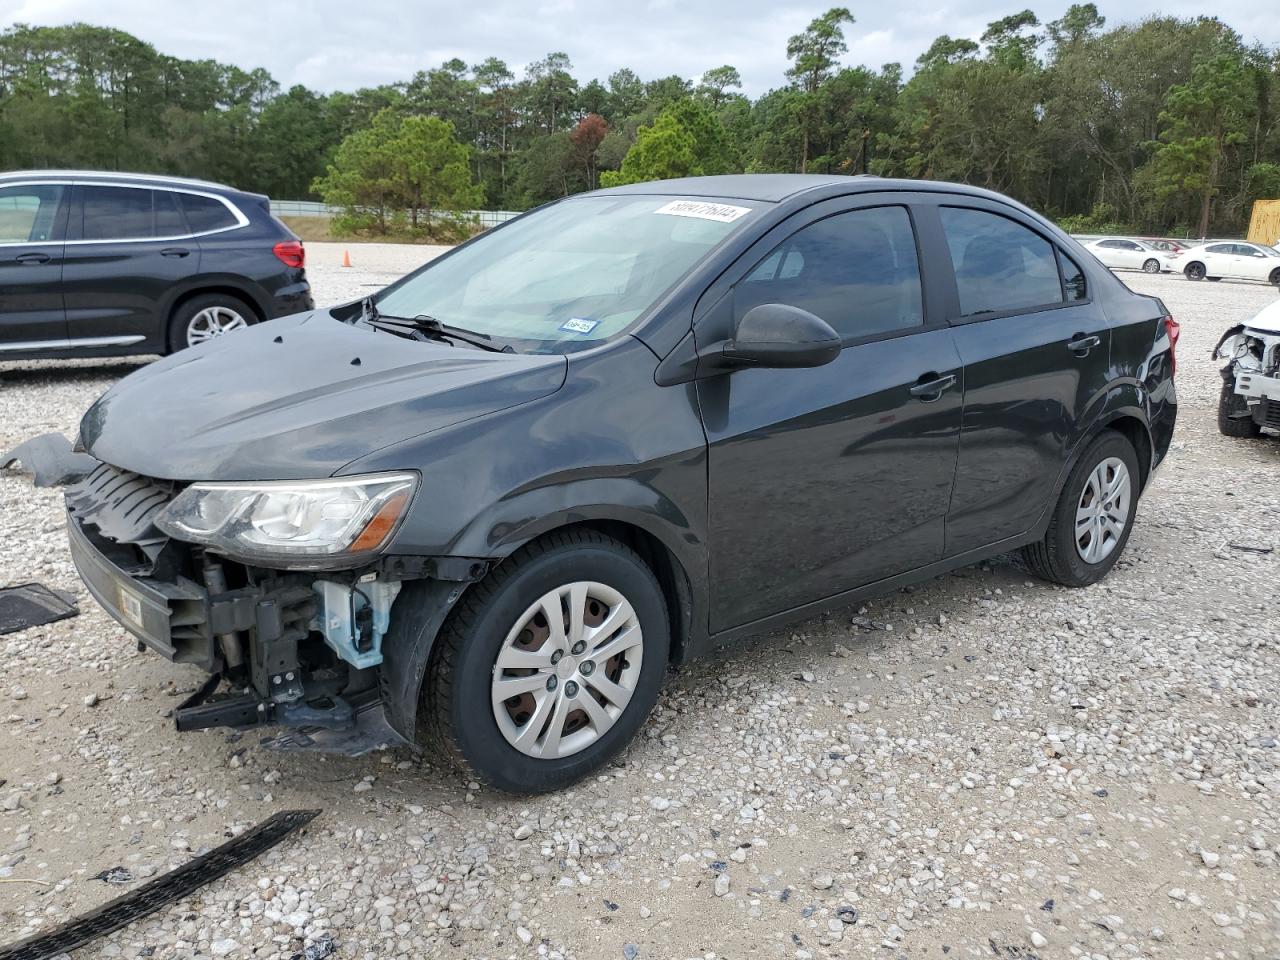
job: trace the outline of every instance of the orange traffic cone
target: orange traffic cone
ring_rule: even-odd
[[[341,266],[345,268],[350,268],[352,265],[348,251],[344,249],[343,257]]]

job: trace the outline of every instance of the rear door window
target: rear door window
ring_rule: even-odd
[[[103,185],[85,185],[81,187],[83,224],[81,237],[86,240],[101,241],[151,239],[156,237],[154,203],[154,191],[149,189]]]
[[[1004,216],[979,209],[956,207],[941,207],[940,214],[955,273],[962,316],[1009,313],[1060,304],[1065,300],[1054,245],[1034,231]]]
[[[59,232],[57,214],[65,189],[61,184],[31,184],[19,186],[0,187],[0,243],[45,242],[56,239],[55,231]]]
[[[200,234],[237,226],[239,221],[226,205],[216,198],[187,193],[178,193],[178,197],[191,233]]]
[[[920,273],[913,226],[905,206],[887,206],[839,213],[805,226],[773,248],[738,284],[733,298],[737,316],[762,303],[783,303],[812,312],[830,324],[845,341],[922,326],[924,322]]]

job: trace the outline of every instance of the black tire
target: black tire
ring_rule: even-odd
[[[1251,439],[1256,438],[1261,434],[1261,428],[1248,412],[1248,406],[1234,391],[1234,378],[1223,382],[1218,405],[1217,416],[1219,430],[1226,437]]]
[[[207,293],[197,295],[179,304],[172,313],[169,324],[167,343],[169,352],[173,353],[190,345],[188,338],[193,325],[205,311],[226,311],[243,320],[245,327],[258,322],[260,318],[252,306],[243,299],[229,294],[219,293]]]
[[[462,771],[500,789],[515,793],[542,793],[564,788],[605,765],[634,737],[656,702],[668,665],[670,634],[665,599],[654,573],[635,552],[619,542],[589,529],[553,533],[521,548],[468,591],[449,616],[437,640],[423,689],[418,738],[429,742]],[[639,676],[629,702],[606,732],[580,751],[555,759],[532,757],[509,743],[495,719],[490,690],[496,661],[508,634],[528,608],[548,591],[582,580],[605,584],[623,595],[636,613],[643,638]]]
[[[1043,539],[1023,548],[1022,555],[1032,573],[1044,580],[1072,587],[1088,586],[1102,579],[1116,563],[1124,550],[1131,532],[1139,498],[1139,464],[1133,446],[1125,436],[1113,430],[1105,430],[1086,448],[1066,481]],[[1131,485],[1128,514],[1121,534],[1111,551],[1097,563],[1089,563],[1080,555],[1075,539],[1076,512],[1089,477],[1099,464],[1112,456],[1121,460],[1128,471]]]
[[[1280,268],[1276,268],[1269,274],[1269,282],[1273,285],[1280,286]]]
[[[1199,281],[1205,278],[1206,274],[1206,270],[1204,264],[1197,261],[1187,264],[1184,270],[1184,275],[1188,280]]]
[[[1157,274],[1161,272],[1161,266],[1159,261],[1155,258],[1148,258],[1143,265],[1143,271],[1148,274]]]

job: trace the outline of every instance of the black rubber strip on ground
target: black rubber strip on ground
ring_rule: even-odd
[[[74,950],[96,939],[126,926],[173,902],[182,899],[201,887],[252,860],[294,831],[312,821],[321,811],[313,809],[281,811],[245,833],[116,899],[67,923],[53,931],[36,935],[0,948],[0,960],[45,960]]]

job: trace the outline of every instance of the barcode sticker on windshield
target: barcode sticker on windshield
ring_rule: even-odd
[[[668,203],[653,212],[660,214],[688,217],[730,223],[740,218],[750,212],[750,208],[726,204],[694,200],[676,200]]]
[[[563,331],[584,334],[589,334],[598,326],[600,321],[583,318],[571,318],[563,323],[559,329]]]

